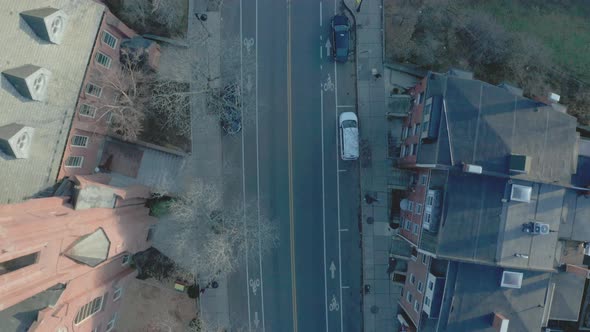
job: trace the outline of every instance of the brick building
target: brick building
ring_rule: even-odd
[[[398,318],[405,331],[539,331],[560,321],[578,321],[588,269],[584,262],[583,246],[590,238],[589,226],[590,206],[586,198],[590,177],[587,171],[590,160],[586,147],[590,144],[576,132],[576,119],[565,113],[565,106],[556,104],[555,98],[538,101],[523,97],[521,90],[506,84],[496,86],[474,79],[473,74],[459,70],[452,70],[444,74],[430,73],[411,90],[414,102],[402,128],[399,167],[412,172],[408,190],[399,197],[400,217],[399,235],[413,246],[406,273]]]
[[[58,178],[83,174],[92,174],[102,161],[103,150],[107,137],[113,134],[109,130],[112,115],[112,111],[120,94],[113,86],[123,86],[121,79],[121,52],[134,52],[129,46],[139,41],[145,44],[145,50],[148,54],[146,64],[148,68],[155,70],[159,62],[159,46],[155,43],[143,39],[105,8],[103,14],[98,31],[94,39],[94,45],[80,91],[67,144],[66,143],[63,159]]]
[[[109,180],[105,175],[75,176],[69,186],[71,190],[60,197],[39,198],[16,204],[0,206],[0,253],[0,320],[4,331],[16,331],[26,326],[31,331],[111,331],[116,323],[116,316],[120,305],[119,298],[123,296],[126,283],[137,274],[129,265],[131,254],[147,249],[150,245],[150,236],[156,219],[148,215],[149,211],[145,206],[145,200],[151,193],[144,187],[117,188],[103,184]]]

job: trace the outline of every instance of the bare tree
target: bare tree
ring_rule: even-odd
[[[150,30],[150,24],[156,23],[164,27],[172,35],[178,34],[183,28],[184,13],[186,10],[184,0],[123,0],[121,13],[123,20],[143,32]]]
[[[252,206],[225,208],[221,208],[221,196],[218,189],[199,180],[194,181],[187,191],[170,204],[171,216],[161,220],[155,236],[154,246],[194,274],[199,276],[200,281],[208,282],[223,277],[234,271],[241,265],[246,263],[246,252],[254,253],[260,251],[264,255],[278,244],[278,236],[275,224],[264,216],[259,216],[257,209]]]

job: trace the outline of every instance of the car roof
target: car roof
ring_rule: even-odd
[[[340,122],[348,120],[353,120],[357,122],[358,122],[358,120],[356,114],[353,112],[344,112],[340,114],[339,119]]]
[[[347,17],[343,15],[335,15],[333,18],[333,24],[336,25],[348,25],[349,22],[348,17]]]

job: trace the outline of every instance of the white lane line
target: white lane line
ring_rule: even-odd
[[[323,47],[321,46],[319,47],[320,53],[320,59],[323,59]]]
[[[265,319],[264,296],[264,287],[263,274],[262,259],[260,221],[261,217],[260,208],[260,179],[259,156],[259,121],[258,98],[258,82],[259,78],[258,69],[258,41],[259,43],[258,34],[258,0],[255,0],[255,7],[256,11],[255,18],[255,38],[256,42],[255,47],[255,102],[256,128],[256,151],[257,183],[257,206],[258,228],[258,247],[260,282],[260,289],[262,321],[262,331],[265,332]]]
[[[327,264],[326,243],[326,229],[325,206],[325,181],[324,177],[325,173],[324,148],[324,118],[323,114],[324,109],[323,104],[323,90],[324,89],[320,88],[320,103],[321,105],[320,110],[321,134],[321,138],[322,146],[321,151],[322,179],[322,215],[323,237],[323,247],[324,263],[324,267],[325,307],[326,327],[326,331],[329,332],[328,302],[327,285],[327,272],[328,268]]]
[[[355,105],[339,105],[336,107],[341,108],[355,108]]]
[[[347,172],[347,170],[345,169],[339,169],[338,172]]]
[[[348,289],[351,287],[349,286],[341,286],[342,289]]]
[[[342,286],[342,269],[341,246],[341,232],[338,232],[338,246],[339,274],[339,285]],[[340,182],[339,180],[340,176],[337,172],[337,207],[338,229],[341,229],[340,208]],[[334,62],[334,85],[335,105],[338,105],[338,88],[337,71],[336,62]],[[340,287],[339,293],[341,306],[340,315],[340,331],[344,330],[343,329],[343,316],[344,306],[342,294],[342,288]],[[337,13],[337,5],[338,1],[334,1],[334,15],[338,14]],[[335,109],[336,125],[338,122],[338,109],[336,106]],[[339,171],[339,159],[337,156],[336,161],[336,170]],[[336,132],[336,142],[338,142],[338,129]],[[338,147],[335,148],[338,150]]]
[[[243,205],[244,227],[244,232],[246,229],[246,224],[247,220],[246,215],[246,196],[245,173],[245,153],[244,134],[245,128],[242,128],[241,133],[242,166],[242,185]],[[247,293],[248,315],[248,330],[251,331],[251,313],[250,292],[249,281],[248,252],[248,246],[246,243],[246,248],[245,252],[246,258],[246,287]],[[240,50],[240,85],[243,86],[243,45],[241,45]],[[240,0],[240,41],[244,40],[243,39],[243,11],[242,0]],[[241,116],[242,120],[244,117],[243,102],[240,108]]]
[[[320,27],[321,27],[323,23],[322,20],[323,22],[322,7],[322,3],[320,0],[319,4],[320,22]]]
[[[349,229],[348,228],[344,228],[339,230],[340,232],[349,231]]]

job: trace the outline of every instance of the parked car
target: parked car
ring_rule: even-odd
[[[348,17],[341,15],[337,15],[332,18],[331,26],[332,28],[332,56],[335,61],[340,62],[346,62],[348,59],[350,44],[349,37],[350,39],[350,26]]]
[[[342,112],[339,117],[339,125],[340,147],[341,159],[346,160],[355,160],[359,158],[359,143],[358,120],[356,114],[353,112]]]

